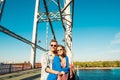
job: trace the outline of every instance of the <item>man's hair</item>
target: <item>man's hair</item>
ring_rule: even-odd
[[[56,42],[58,45],[58,42],[54,39],[53,38],[50,42],[51,45],[51,42]]]

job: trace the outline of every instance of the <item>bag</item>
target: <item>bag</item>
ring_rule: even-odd
[[[68,76],[68,80],[75,80],[75,74],[71,69]]]
[[[75,77],[75,72],[74,65],[71,64],[70,67],[70,71],[68,76],[68,80],[76,80]]]

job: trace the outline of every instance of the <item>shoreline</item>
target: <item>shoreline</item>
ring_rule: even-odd
[[[95,70],[99,69],[103,70],[116,69],[120,69],[120,67],[83,67],[81,68],[75,68],[75,70]]]

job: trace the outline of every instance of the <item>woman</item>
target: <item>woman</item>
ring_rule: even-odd
[[[68,77],[68,72],[69,72],[69,61],[68,61],[68,57],[66,56],[66,50],[65,50],[65,47],[61,45],[58,45],[58,47],[57,47],[57,55],[54,57],[54,59],[53,59],[52,70],[54,70],[60,72],[60,74],[63,74],[63,75],[57,75],[57,74],[49,73],[47,80],[67,80]],[[59,74],[59,73],[58,74]]]

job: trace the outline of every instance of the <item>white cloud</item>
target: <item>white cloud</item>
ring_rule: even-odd
[[[111,44],[120,44],[120,39],[116,39],[112,41]]]
[[[115,37],[114,40],[111,41],[111,44],[120,44],[120,33],[119,31],[116,35],[115,33]]]
[[[120,39],[120,32],[118,32],[115,36],[116,39]]]
[[[118,54],[120,54],[120,32],[119,32],[117,33],[116,33],[113,40],[111,41],[109,46],[108,46],[106,51],[104,52],[110,54],[115,54],[113,53]]]
[[[108,51],[106,52],[108,53],[120,53],[120,50],[110,50]]]

